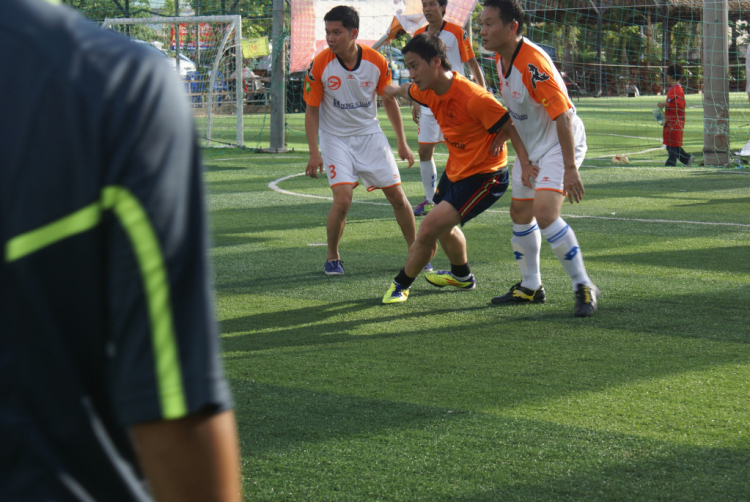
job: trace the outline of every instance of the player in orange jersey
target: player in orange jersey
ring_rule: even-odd
[[[339,254],[339,245],[352,201],[353,190],[362,179],[368,191],[381,189],[392,206],[408,248],[414,241],[416,233],[414,216],[410,205],[402,189],[400,176],[393,153],[377,119],[377,97],[392,80],[385,58],[370,47],[357,45],[359,18],[355,9],[345,6],[337,6],[324,16],[327,46],[314,60],[306,76],[304,86],[304,97],[306,104],[305,126],[310,154],[305,174],[314,178],[325,169],[333,195],[333,205],[327,217],[327,257],[324,270],[327,275],[342,275],[344,271]],[[396,134],[399,156],[411,167],[414,157],[406,142],[399,106],[395,100],[383,97],[383,106]]]
[[[523,36],[524,12],[520,0],[485,0],[480,20],[484,47],[497,53],[496,62],[502,96],[530,158],[532,166],[513,165],[513,191],[510,211],[513,224],[512,246],[523,281],[511,287],[509,293],[491,299],[496,304],[544,303],[546,299],[540,276],[539,256],[542,236],[547,240],[572,281],[576,299],[575,316],[582,317],[592,315],[597,308],[599,290],[591,281],[584,266],[579,244],[574,232],[559,214],[566,194],[571,202],[580,202],[584,194],[584,188],[578,171],[587,150],[585,130],[568,95],[564,81],[547,54]]]
[[[414,31],[414,36],[424,33],[437,36],[445,43],[447,58],[454,70],[461,75],[465,76],[464,64],[468,65],[476,82],[484,87],[484,78],[473,51],[471,40],[460,25],[444,21],[448,0],[423,0],[422,5],[425,18],[429,24]],[[425,196],[425,200],[414,208],[414,216],[423,216],[432,209],[437,177],[436,165],[433,157],[435,145],[443,142],[443,135],[430,109],[413,102],[412,111],[412,117],[418,125],[418,133],[420,170]]]
[[[402,50],[413,84],[386,87],[385,95],[409,98],[431,108],[443,132],[449,153],[446,169],[438,185],[435,196],[435,206],[422,220],[415,244],[410,248],[405,267],[397,275],[383,299],[383,304],[406,302],[411,284],[436,251],[438,240],[451,263],[451,271],[426,272],[425,279],[436,287],[453,286],[463,290],[475,289],[476,280],[468,265],[465,237],[459,226],[486,210],[503,195],[509,185],[506,150],[503,143],[498,144],[493,141],[500,130],[508,135],[523,162],[528,162],[528,156],[504,107],[484,88],[472,83],[456,72],[451,72],[443,41],[431,35],[422,34],[414,37]]]

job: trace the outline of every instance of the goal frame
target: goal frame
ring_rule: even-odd
[[[102,24],[102,28],[111,29],[115,26],[124,25],[175,24],[176,48],[177,57],[179,57],[179,24],[194,24],[216,22],[228,24],[214,58],[207,95],[206,113],[207,117],[206,134],[206,146],[210,145],[212,134],[212,115],[214,88],[220,57],[224,52],[230,33],[234,32],[235,58],[235,77],[236,83],[235,87],[236,119],[236,146],[244,149],[244,137],[243,114],[244,92],[242,81],[242,71],[241,16],[237,15],[230,16],[196,16],[174,17],[126,18],[106,18]]]

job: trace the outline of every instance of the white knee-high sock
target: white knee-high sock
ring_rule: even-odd
[[[560,216],[556,221],[546,228],[541,230],[542,234],[549,243],[558,259],[572,280],[574,291],[578,284],[583,284],[589,286],[592,284],[587,274],[578,242],[574,232]]]
[[[526,288],[536,290],[541,286],[540,263],[541,234],[538,226],[535,220],[528,224],[513,224],[513,235],[511,242],[514,253],[522,278],[521,285]]]
[[[434,158],[432,158],[428,161],[420,161],[420,169],[421,177],[425,193],[425,198],[429,203],[433,203],[433,198],[435,193],[437,173]]]

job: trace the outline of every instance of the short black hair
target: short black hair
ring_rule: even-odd
[[[519,35],[523,35],[524,29],[525,13],[522,4],[520,0],[484,0],[483,7],[492,7],[498,10],[499,16],[502,22],[506,25],[510,24],[514,20],[518,22],[518,28],[517,32]]]
[[[444,18],[447,10],[447,8],[448,0],[437,0],[438,5],[441,7],[445,7],[446,8],[442,10],[442,14]]]
[[[678,63],[674,63],[667,66],[666,73],[669,78],[676,79],[680,79],[685,76],[684,69],[682,65]]]
[[[350,31],[353,29],[359,29],[359,17],[357,11],[351,7],[341,5],[335,7],[325,14],[324,18],[324,22],[335,21],[341,21],[344,28]]]
[[[442,67],[446,70],[451,70],[452,68],[447,56],[444,42],[437,36],[429,34],[425,32],[413,37],[401,50],[402,54],[412,52],[429,63],[435,56],[440,58]]]

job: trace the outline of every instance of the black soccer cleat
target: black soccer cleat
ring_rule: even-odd
[[[543,286],[540,286],[537,290],[532,290],[521,286],[520,282],[510,288],[507,294],[491,298],[491,302],[494,304],[519,304],[542,303],[546,303],[546,295]]]
[[[595,285],[587,286],[579,284],[576,293],[575,291],[576,300],[575,311],[574,315],[577,317],[588,317],[595,313],[597,309],[597,301],[600,295],[600,290]]]

